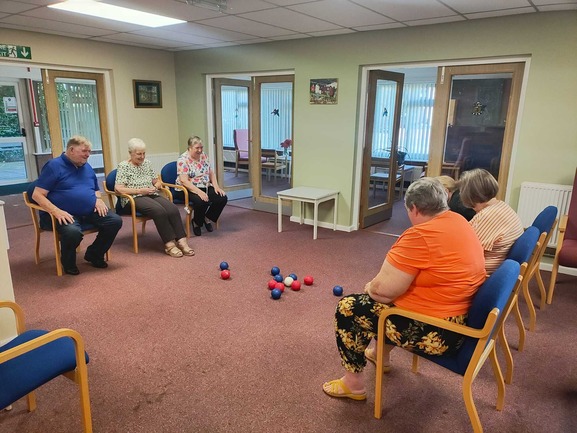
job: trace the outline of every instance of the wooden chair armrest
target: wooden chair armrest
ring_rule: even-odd
[[[81,363],[85,364],[85,352],[83,339],[78,332],[67,328],[62,328],[49,332],[46,334],[31,340],[18,346],[0,353],[0,364],[22,355],[44,345],[61,338],[68,337],[73,340],[75,347],[77,366]]]
[[[173,193],[170,193],[170,187],[171,188],[182,191],[184,196],[184,206],[188,206],[189,203],[188,190],[185,186],[171,183],[162,182],[162,187],[167,188],[171,198]],[[172,202],[172,197],[171,199]]]
[[[24,332],[26,328],[25,327],[25,317],[23,309],[16,303],[11,301],[0,301],[0,308],[7,308],[11,309],[14,314],[16,321],[17,333],[20,334]]]
[[[562,215],[559,224],[559,231],[560,233],[564,233],[566,230],[567,225],[568,221],[568,215]]]
[[[495,308],[491,311],[483,328],[481,329],[472,328],[468,326],[458,324],[439,318],[395,307],[381,311],[379,322],[379,330],[381,326],[381,321],[384,322],[388,316],[397,315],[420,321],[424,323],[474,338],[482,338],[489,335],[499,315],[499,309]]]

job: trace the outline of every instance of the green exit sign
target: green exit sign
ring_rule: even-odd
[[[0,58],[14,58],[27,59],[31,59],[31,48],[27,46],[12,45],[4,44],[0,44]]]

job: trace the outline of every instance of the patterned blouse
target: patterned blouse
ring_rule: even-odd
[[[210,171],[210,166],[207,154],[202,153],[199,161],[194,160],[190,155],[188,151],[186,151],[178,158],[177,165],[177,175],[176,184],[181,185],[180,178],[180,174],[187,174],[192,184],[199,188],[207,188],[210,184],[210,179],[209,175]]]
[[[120,162],[117,169],[116,184],[120,184],[132,189],[149,188],[154,186],[154,180],[158,177],[154,170],[150,161],[146,159],[139,167],[134,165],[128,161],[124,161]],[[121,198],[121,204],[123,208],[128,202],[128,198]],[[134,197],[142,196],[142,194],[130,194]]]

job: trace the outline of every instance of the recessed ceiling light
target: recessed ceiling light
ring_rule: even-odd
[[[88,15],[101,18],[108,19],[151,27],[159,27],[176,24],[185,23],[186,21],[171,18],[117,6],[115,6],[92,0],[68,0],[63,2],[50,5],[47,6],[51,8]]]

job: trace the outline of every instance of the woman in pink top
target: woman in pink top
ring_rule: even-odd
[[[380,311],[395,306],[440,318],[464,325],[474,295],[485,279],[483,250],[475,233],[467,221],[462,216],[450,211],[447,204],[447,192],[438,180],[431,178],[422,178],[410,185],[406,193],[405,204],[412,226],[403,233],[387,254],[379,273],[365,285],[364,293],[347,296],[341,299],[335,312],[335,333],[342,364],[346,371],[342,378],[326,382],[323,386],[324,392],[333,397],[343,397],[359,400],[366,399],[363,372],[367,359],[374,362],[375,358],[374,348],[367,348],[376,334]],[[431,355],[439,355],[453,352],[461,346],[463,339],[460,335],[420,322],[392,315],[385,323],[385,371],[390,370],[389,353],[396,345]]]
[[[488,275],[495,271],[505,259],[511,247],[524,231],[523,225],[518,215],[508,204],[495,198],[499,188],[496,180],[487,170],[476,168],[463,173],[459,181],[459,188],[461,192],[461,200],[466,207],[474,209],[477,214],[469,221],[480,241],[484,251],[486,271]]]

